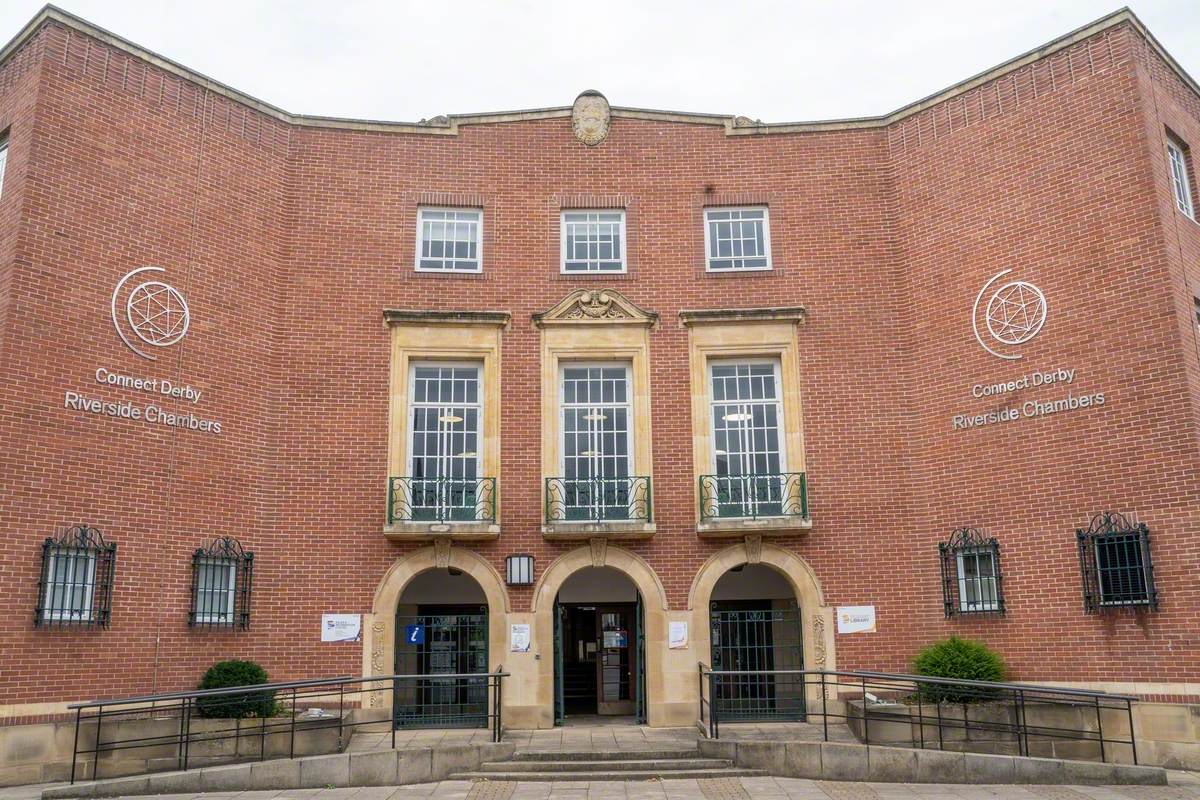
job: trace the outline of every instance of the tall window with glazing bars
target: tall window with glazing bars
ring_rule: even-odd
[[[74,625],[107,627],[111,614],[112,589],[116,558],[116,543],[106,542],[100,530],[86,525],[72,526],[58,536],[45,539],[42,549],[42,564],[38,603],[35,613],[35,624],[42,627]]]
[[[975,528],[965,527],[954,531],[948,540],[939,544],[945,616],[950,617],[962,614],[989,613],[1004,613],[1004,605],[999,546],[996,538],[988,537]]]
[[[192,608],[189,617],[189,626],[196,627],[248,628],[250,620],[251,593],[254,554],[244,550],[238,539],[223,537],[214,540],[209,546],[197,549],[193,556]]]
[[[1157,610],[1158,598],[1154,585],[1153,568],[1150,556],[1150,536],[1148,527],[1143,523],[1134,523],[1122,514],[1106,511],[1093,516],[1088,529],[1077,529],[1077,543],[1083,584],[1084,608],[1087,613],[1128,609],[1140,610],[1144,609]]]

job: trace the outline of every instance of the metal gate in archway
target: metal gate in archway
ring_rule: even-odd
[[[772,674],[773,670],[803,670],[803,643],[800,611],[795,601],[760,601],[716,601],[710,605],[712,664],[713,671],[743,671],[749,674],[719,676],[713,688],[717,714],[724,721],[774,720],[805,720],[805,697],[803,675]]]
[[[396,675],[418,675],[422,677],[395,681],[393,706],[396,728],[434,727],[488,727],[488,615],[486,607],[421,606],[416,615],[396,615]],[[438,674],[459,675],[480,672],[480,678],[437,678]]]

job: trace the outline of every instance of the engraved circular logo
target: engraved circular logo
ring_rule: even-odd
[[[173,287],[158,281],[148,281],[132,289],[126,304],[127,317],[131,328],[142,341],[155,346],[168,346],[178,341],[186,334],[189,322],[189,310],[183,297]]]
[[[1048,303],[1042,291],[1033,283],[1023,280],[1012,280],[992,290],[992,286],[1014,270],[1006,269],[994,274],[979,290],[972,311],[972,328],[978,344],[992,355],[1007,360],[1017,360],[1023,357],[1012,349],[1030,341],[1041,331],[1048,317]],[[984,331],[990,341],[985,341]],[[985,294],[988,299],[983,305]]]
[[[1030,340],[1038,333],[1045,321],[1047,308],[1045,297],[1038,287],[1024,281],[1013,281],[1002,286],[992,296],[985,311],[987,328],[992,337],[1003,344],[1016,345]]]

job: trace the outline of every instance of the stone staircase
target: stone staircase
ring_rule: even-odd
[[[705,757],[694,749],[602,751],[517,751],[511,760],[482,763],[477,771],[452,774],[450,780],[524,781],[528,782],[611,781],[669,779],[705,779],[765,775],[765,770],[737,768],[730,759]]]

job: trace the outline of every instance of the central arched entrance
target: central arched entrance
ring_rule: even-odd
[[[488,599],[480,585],[462,570],[451,567],[429,569],[416,575],[405,587],[398,600],[395,613],[395,674],[427,676],[488,673],[489,641]],[[486,727],[488,716],[488,687],[485,679],[431,677],[396,682],[393,701],[395,725],[400,728],[421,727]]]
[[[560,586],[554,605],[554,635],[555,725],[598,718],[627,718],[630,722],[645,723],[645,625],[643,604],[637,586],[624,572],[609,566],[590,566],[572,573]]]

